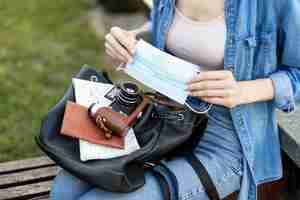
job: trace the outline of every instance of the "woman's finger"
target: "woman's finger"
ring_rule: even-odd
[[[127,60],[127,59],[115,50],[109,43],[105,43],[105,48],[108,54],[109,51],[109,54],[112,58],[121,62],[126,62]]]
[[[216,70],[214,71],[202,71],[199,73],[188,82],[188,83],[192,83],[201,81],[206,80],[219,80],[228,79],[232,77],[232,72],[228,70]]]
[[[129,33],[124,31],[118,27],[112,27],[111,29],[111,33],[118,41],[129,53],[133,54],[133,52],[135,45],[135,40],[134,36]]]
[[[124,62],[124,58],[117,54],[113,51],[110,49],[106,49],[105,51],[107,55],[109,55],[113,61]]]
[[[231,98],[214,97],[213,97],[205,97],[201,98],[202,100],[212,104],[224,106],[228,108],[232,108],[236,106],[237,105],[235,101]]]
[[[111,45],[114,50],[120,54],[125,58],[126,58],[126,62],[131,59],[131,56],[126,49],[122,46],[121,45],[111,34],[108,34],[105,38],[108,44]]]
[[[214,81],[208,80],[209,81],[204,81],[194,82],[188,85],[187,90],[191,91],[198,90],[218,89],[232,88],[232,81],[226,80],[218,80]]]
[[[113,52],[109,49],[106,48],[105,50],[106,54],[112,58],[112,59],[116,60],[116,55],[113,53],[115,52]]]
[[[226,103],[224,98],[218,97],[205,97],[201,98],[202,100],[208,103],[210,103],[216,105],[220,105],[225,106],[225,102]]]
[[[108,34],[107,36],[106,34],[105,40],[106,38],[106,43],[111,46],[114,50],[115,51],[119,54],[121,55],[126,59],[132,58],[131,57],[131,56],[127,51],[116,39],[115,37],[110,34]]]
[[[214,90],[203,90],[191,91],[189,94],[189,95],[197,97],[229,97],[233,95],[234,91],[235,90],[229,90],[231,89],[226,90],[222,89],[218,89]]]

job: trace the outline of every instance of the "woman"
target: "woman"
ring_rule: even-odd
[[[277,0],[216,0],[188,0],[155,0],[150,23],[135,31],[126,31],[114,26],[107,36],[105,45],[107,54],[120,63],[126,63],[131,61],[136,42],[136,36],[142,32],[150,31],[152,35],[152,44],[159,48],[198,65],[203,69],[201,73],[186,84],[190,94],[215,105],[208,113],[208,125],[203,137],[195,150],[196,155],[206,168],[216,187],[219,196],[223,198],[235,191],[239,191],[239,200],[256,200],[256,188],[258,184],[278,179],[282,176],[281,158],[277,125],[274,110],[277,108],[286,112],[292,112],[295,108],[295,97],[300,87],[300,20],[300,2],[296,0],[281,1]],[[51,195],[53,199],[107,200],[122,199],[152,199],[161,200],[162,196],[159,185],[150,173],[146,173],[146,183],[144,187],[134,192],[126,194],[110,193],[96,188],[78,179],[64,171],[56,177]],[[180,199],[188,199],[207,200],[208,196],[194,171],[184,159],[175,158],[166,164],[176,176],[179,184]]]

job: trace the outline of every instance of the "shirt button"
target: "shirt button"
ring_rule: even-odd
[[[232,72],[234,72],[234,65],[228,65],[228,70]]]

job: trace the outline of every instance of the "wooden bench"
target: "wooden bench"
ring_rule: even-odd
[[[41,157],[39,158],[8,162],[4,163],[0,163],[0,200],[19,200],[23,199],[40,200],[49,200],[49,192],[52,184],[52,180],[57,173],[59,169],[51,160],[46,157]],[[287,183],[286,179],[282,179],[282,180],[271,183],[265,184],[259,187],[259,200],[283,200],[280,194],[283,190],[287,188]],[[234,194],[224,200],[236,200],[237,194]]]
[[[57,173],[58,172],[58,168],[51,160],[46,157],[40,157],[40,158],[2,163],[0,163],[0,200],[12,200],[35,199],[44,200],[49,199],[48,195],[50,190],[52,180]]]

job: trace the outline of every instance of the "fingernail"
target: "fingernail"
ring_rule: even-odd
[[[133,62],[133,59],[131,58],[129,58],[127,64],[129,64]]]
[[[189,81],[189,83],[192,83],[195,79],[195,77],[192,77]]]
[[[131,53],[133,56],[135,52],[135,48],[131,49]]]

